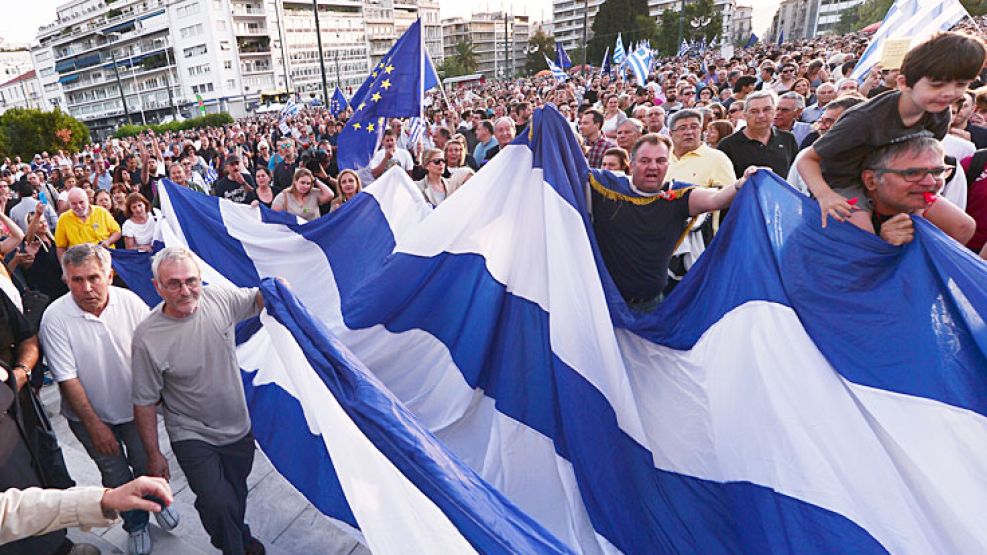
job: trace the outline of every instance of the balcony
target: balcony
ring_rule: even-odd
[[[269,35],[269,30],[264,26],[259,25],[255,26],[237,25],[234,30],[235,36],[255,37],[265,37]]]

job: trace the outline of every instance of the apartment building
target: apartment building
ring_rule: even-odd
[[[442,21],[442,31],[444,56],[448,57],[457,54],[456,46],[461,42],[471,42],[478,65],[477,72],[496,79],[512,78],[522,75],[526,57],[526,51],[531,32],[530,17],[513,15],[502,12],[475,13],[469,18],[449,18]]]

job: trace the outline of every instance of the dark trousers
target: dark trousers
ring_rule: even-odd
[[[188,440],[173,442],[172,447],[177,460],[196,496],[195,507],[205,530],[209,534],[212,544],[226,555],[243,555],[245,546],[252,536],[244,520],[247,491],[246,479],[251,470],[255,452],[254,437],[249,432],[245,437],[231,444],[220,446],[215,446],[199,440]]]

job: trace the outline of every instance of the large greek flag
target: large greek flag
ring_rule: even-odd
[[[551,108],[537,110],[530,128],[433,212],[404,172],[393,168],[333,215],[303,224],[274,212],[229,203],[168,185],[162,204],[173,241],[190,245],[206,263],[237,285],[257,285],[263,276],[282,276],[317,321],[301,327],[323,327],[353,353],[353,366],[367,368],[402,403],[394,405],[398,421],[425,426],[452,455],[424,442],[425,467],[441,469],[454,456],[561,542],[579,553],[987,553],[987,324],[987,269],[982,262],[919,217],[914,242],[900,249],[844,223],[821,229],[816,205],[772,174],[759,173],[742,189],[716,239],[673,293],[653,314],[641,315],[626,307],[599,255],[586,206],[587,165],[566,121]],[[405,507],[406,488],[379,474],[385,463],[359,465],[363,452],[336,466],[335,427],[314,419],[312,406],[338,404],[318,365],[267,369],[265,359],[297,343],[308,360],[325,340],[301,341],[308,334],[281,322],[269,343],[240,347],[247,395],[258,440],[280,471],[327,515],[347,501],[363,531]],[[431,521],[439,518],[468,541],[475,529],[416,485],[436,510],[423,515],[415,541],[404,552],[457,553]],[[512,512],[503,523],[517,543],[501,551],[539,552],[557,548]],[[391,458],[389,424],[374,445],[381,458]],[[349,479],[371,493],[367,504],[345,485]]]
[[[642,43],[627,56],[627,65],[632,71],[636,79],[639,86],[646,84],[652,62],[654,58],[654,54],[646,44]]]
[[[885,16],[879,29],[874,35],[850,76],[858,80],[865,78],[873,66],[880,61],[885,41],[890,38],[911,38],[912,47],[919,44],[936,32],[948,30],[969,14],[958,0],[896,0]]]

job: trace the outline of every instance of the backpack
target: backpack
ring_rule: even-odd
[[[980,149],[975,152],[971,159],[969,166],[965,171],[968,187],[972,186],[977,181],[987,165],[987,149]]]

